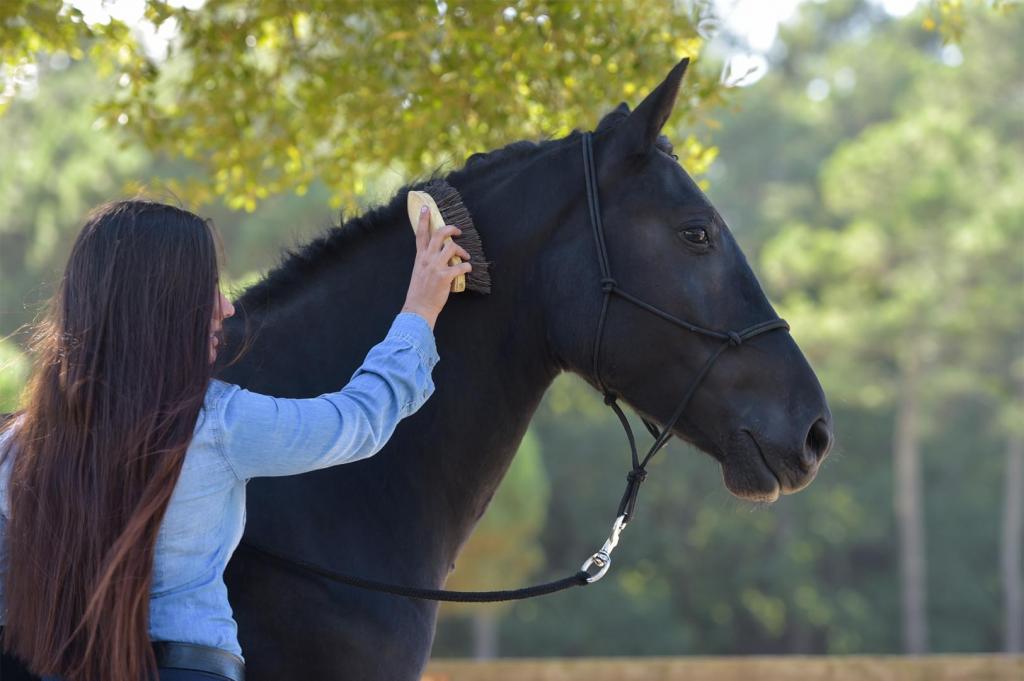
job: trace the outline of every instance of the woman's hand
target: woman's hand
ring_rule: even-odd
[[[429,211],[425,205],[421,210],[416,233],[417,251],[408,291],[402,310],[417,313],[424,317],[432,329],[439,313],[447,301],[452,281],[456,276],[470,272],[472,268],[467,251],[453,241],[445,243],[447,237],[461,234],[461,230],[453,225],[446,225],[430,235],[429,222]],[[459,256],[464,262],[454,266],[447,264],[452,256]]]

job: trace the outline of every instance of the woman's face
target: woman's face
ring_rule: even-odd
[[[217,349],[219,345],[222,334],[222,323],[223,319],[230,317],[234,314],[234,308],[231,302],[218,288],[217,293],[217,299],[214,306],[214,313],[211,325],[211,331],[209,340],[210,346],[210,363],[214,362],[217,355]]]

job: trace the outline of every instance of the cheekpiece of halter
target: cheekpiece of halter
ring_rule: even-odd
[[[592,583],[598,581],[607,573],[611,563],[611,554],[618,542],[620,533],[629,522],[624,515],[619,515],[613,524],[611,532],[601,548],[584,562],[580,569],[587,574],[586,583]],[[596,571],[592,572],[595,567]]]

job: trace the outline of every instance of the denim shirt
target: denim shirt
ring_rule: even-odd
[[[242,536],[245,519],[246,481],[252,477],[292,475],[368,458],[384,447],[400,420],[416,412],[433,392],[432,369],[439,359],[432,330],[425,319],[414,312],[398,312],[385,338],[373,347],[343,389],[311,398],[289,399],[266,396],[214,378],[208,387],[180,475],[158,533],[150,598],[150,637],[212,646],[242,655],[223,577],[225,567]],[[4,623],[5,528],[10,512],[7,490],[12,456],[6,456],[0,467],[0,626]],[[4,450],[9,434],[0,435],[0,455]]]

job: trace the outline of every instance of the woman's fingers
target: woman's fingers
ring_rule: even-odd
[[[436,231],[431,236],[431,240],[428,246],[428,250],[435,252],[441,249],[446,238],[456,236],[461,234],[461,229],[453,225],[446,225]]]
[[[437,268],[443,270],[445,276],[450,279],[461,274],[471,271],[470,256],[466,249],[448,238],[457,236],[462,233],[461,229],[454,225],[446,225],[430,234],[426,249]],[[463,262],[458,265],[452,266],[447,265],[453,256],[458,256]]]
[[[451,241],[444,244],[444,245],[441,249],[440,253],[444,261],[450,260],[453,256],[457,256],[464,260],[469,260],[470,256],[466,250],[453,241]]]
[[[429,223],[429,214],[420,213],[416,235],[417,239],[417,255],[415,259],[404,309],[420,312],[433,327],[433,321],[448,299],[452,281],[460,275],[468,274],[473,269],[468,252],[452,238],[462,233],[461,229],[453,225],[446,225],[431,234]],[[457,256],[463,260],[456,265],[448,265],[453,256]]]
[[[430,213],[427,206],[422,206],[420,212],[416,233],[416,242],[417,250],[421,251],[426,248],[430,240],[430,231],[429,227],[430,221]]]
[[[468,262],[461,262],[460,264],[447,266],[444,269],[446,277],[449,283],[458,276],[472,271],[472,265]]]

